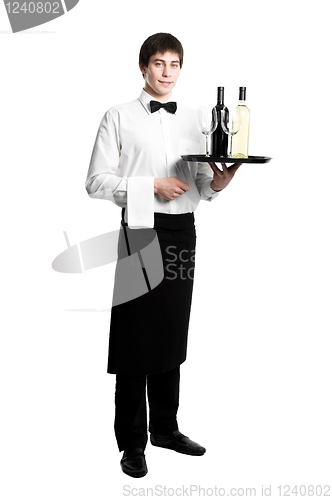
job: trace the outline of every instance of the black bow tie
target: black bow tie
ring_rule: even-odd
[[[167,111],[174,114],[176,112],[177,108],[177,104],[178,103],[174,102],[161,103],[157,101],[152,100],[151,99],[150,104],[151,113],[153,113],[161,108],[165,108],[166,110]]]

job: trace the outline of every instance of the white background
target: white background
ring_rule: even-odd
[[[0,5],[1,79],[0,147],[2,235],[1,258],[2,309],[1,344],[1,496],[5,499],[99,499],[122,498],[123,486],[147,488],[161,485],[171,488],[186,486],[238,488],[255,487],[259,498],[262,486],[272,485],[272,497],[278,498],[277,485],[332,485],[331,470],[331,180],[331,119],[330,26],[328,1],[258,1],[152,2],[81,0],[76,8],[56,20],[26,32],[11,34],[4,4]],[[89,199],[84,184],[95,138],[102,115],[111,106],[137,98],[144,83],[138,68],[138,49],[148,36],[159,31],[170,32],[181,40],[185,53],[183,70],[172,97],[192,106],[215,100],[216,86],[224,85],[226,104],[236,104],[239,86],[247,86],[247,102],[251,113],[250,154],[273,156],[270,164],[242,165],[228,188],[212,203],[202,201],[195,214],[197,234],[196,269],[187,361],[182,367],[179,430],[208,448],[204,457],[190,457],[147,445],[148,476],[138,481],[124,475],[119,466],[120,457],[113,432],[115,376],[106,374],[110,312],[115,263],[80,275],[55,273],[50,264],[66,247],[63,231],[67,231],[71,244],[119,228],[120,209],[110,202]],[[74,309],[109,309],[102,312],[70,312]]]

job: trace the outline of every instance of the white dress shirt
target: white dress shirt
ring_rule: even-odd
[[[139,98],[128,103],[112,107],[105,114],[100,124],[93,151],[86,181],[86,188],[90,197],[110,200],[120,207],[126,207],[125,220],[130,228],[154,227],[154,212],[173,214],[192,212],[196,209],[201,199],[210,201],[220,194],[209,187],[214,175],[211,168],[207,163],[188,162],[181,159],[181,155],[200,153],[202,136],[197,127],[196,120],[196,111],[178,103],[176,113],[172,114],[162,108],[152,114],[150,108],[150,101],[154,99],[143,89]],[[154,193],[154,178],[161,178],[175,176],[189,184],[189,191],[169,201]]]

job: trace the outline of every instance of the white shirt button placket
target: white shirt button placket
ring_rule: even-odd
[[[172,163],[171,141],[168,124],[169,117],[168,114],[169,114],[164,108],[160,108],[159,112],[160,112],[161,123],[164,142],[165,152],[165,158],[166,164],[167,176],[171,176],[172,174],[170,170],[170,167]],[[170,201],[168,204],[169,208],[168,213],[172,213]]]

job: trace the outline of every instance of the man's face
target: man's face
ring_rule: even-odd
[[[178,53],[166,52],[163,54],[157,53],[150,57],[148,67],[144,67],[140,66],[141,71],[145,76],[145,85],[144,90],[152,96],[162,102],[167,101],[171,95],[173,89],[180,74],[180,63]]]

